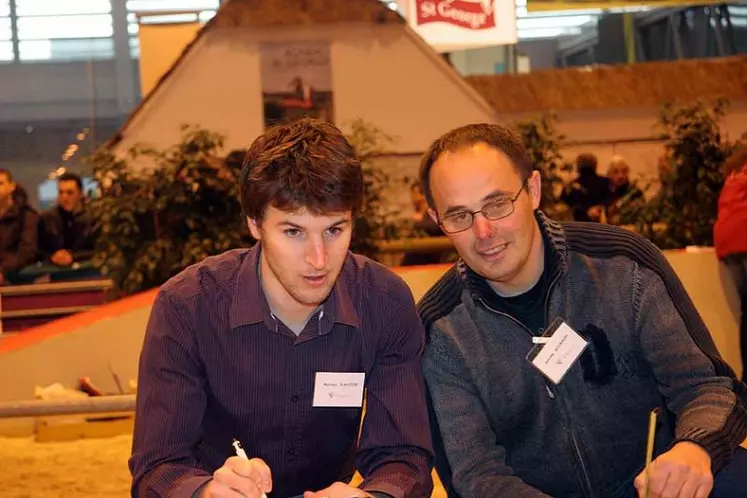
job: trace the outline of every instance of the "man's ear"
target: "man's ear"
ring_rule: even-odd
[[[434,222],[434,223],[439,224],[438,213],[437,215],[436,211],[430,208],[428,208],[427,211],[428,214]]]
[[[540,205],[542,196],[542,189],[541,176],[539,171],[535,170],[528,179],[527,183],[530,195],[532,202],[532,206],[534,210],[538,209]]]
[[[247,216],[246,218],[248,227],[253,238],[258,241],[261,240],[261,223],[254,219]]]

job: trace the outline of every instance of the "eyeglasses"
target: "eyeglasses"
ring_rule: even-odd
[[[473,211],[461,211],[444,217],[439,223],[444,232],[452,234],[464,231],[472,227],[474,221],[475,215],[481,214],[487,219],[493,221],[499,220],[510,216],[514,211],[514,204],[527,184],[528,178],[525,179],[516,195],[511,198],[502,198],[486,203],[481,210]]]

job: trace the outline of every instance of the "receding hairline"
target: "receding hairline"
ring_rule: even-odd
[[[510,163],[513,168],[522,176],[523,169],[516,162],[507,152],[496,146],[484,140],[476,140],[468,143],[454,144],[450,147],[442,149],[432,157],[427,173],[427,177],[429,181],[436,164],[447,155],[452,155],[462,153],[481,147],[494,152],[501,156]]]

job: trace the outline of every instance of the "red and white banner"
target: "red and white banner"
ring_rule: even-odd
[[[445,52],[500,45],[513,44],[517,42],[515,0],[397,0],[411,28],[439,52]]]

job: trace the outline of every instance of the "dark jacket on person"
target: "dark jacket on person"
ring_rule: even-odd
[[[4,275],[15,272],[35,262],[37,255],[37,229],[39,217],[37,212],[28,205],[26,193],[18,187],[13,196],[13,203],[7,211],[0,216],[0,271]]]
[[[592,221],[588,214],[588,210],[594,206],[607,206],[612,199],[612,194],[609,179],[594,173],[586,173],[579,176],[565,188],[561,196],[561,200],[567,204],[571,209],[575,221]]]
[[[64,249],[72,253],[74,261],[86,260],[92,258],[95,246],[95,238],[92,221],[88,209],[84,208],[76,212],[68,212],[58,205],[42,213],[39,225],[39,248],[42,258],[48,260],[56,251]]]
[[[747,390],[718,352],[705,324],[669,263],[653,244],[625,229],[597,223],[556,223],[537,213],[546,251],[545,282],[537,299],[544,314],[538,329],[516,319],[519,313],[494,293],[488,283],[460,261],[424,295],[418,306],[429,336],[422,365],[431,400],[436,466],[450,498],[549,498],[607,498],[618,495],[642,469],[646,449],[649,414],[653,408],[661,409],[654,447],[656,457],[680,441],[691,441],[703,447],[711,457],[714,474],[723,468],[747,435]],[[590,344],[559,385],[547,380],[526,358],[534,346],[533,338],[560,317]]]

